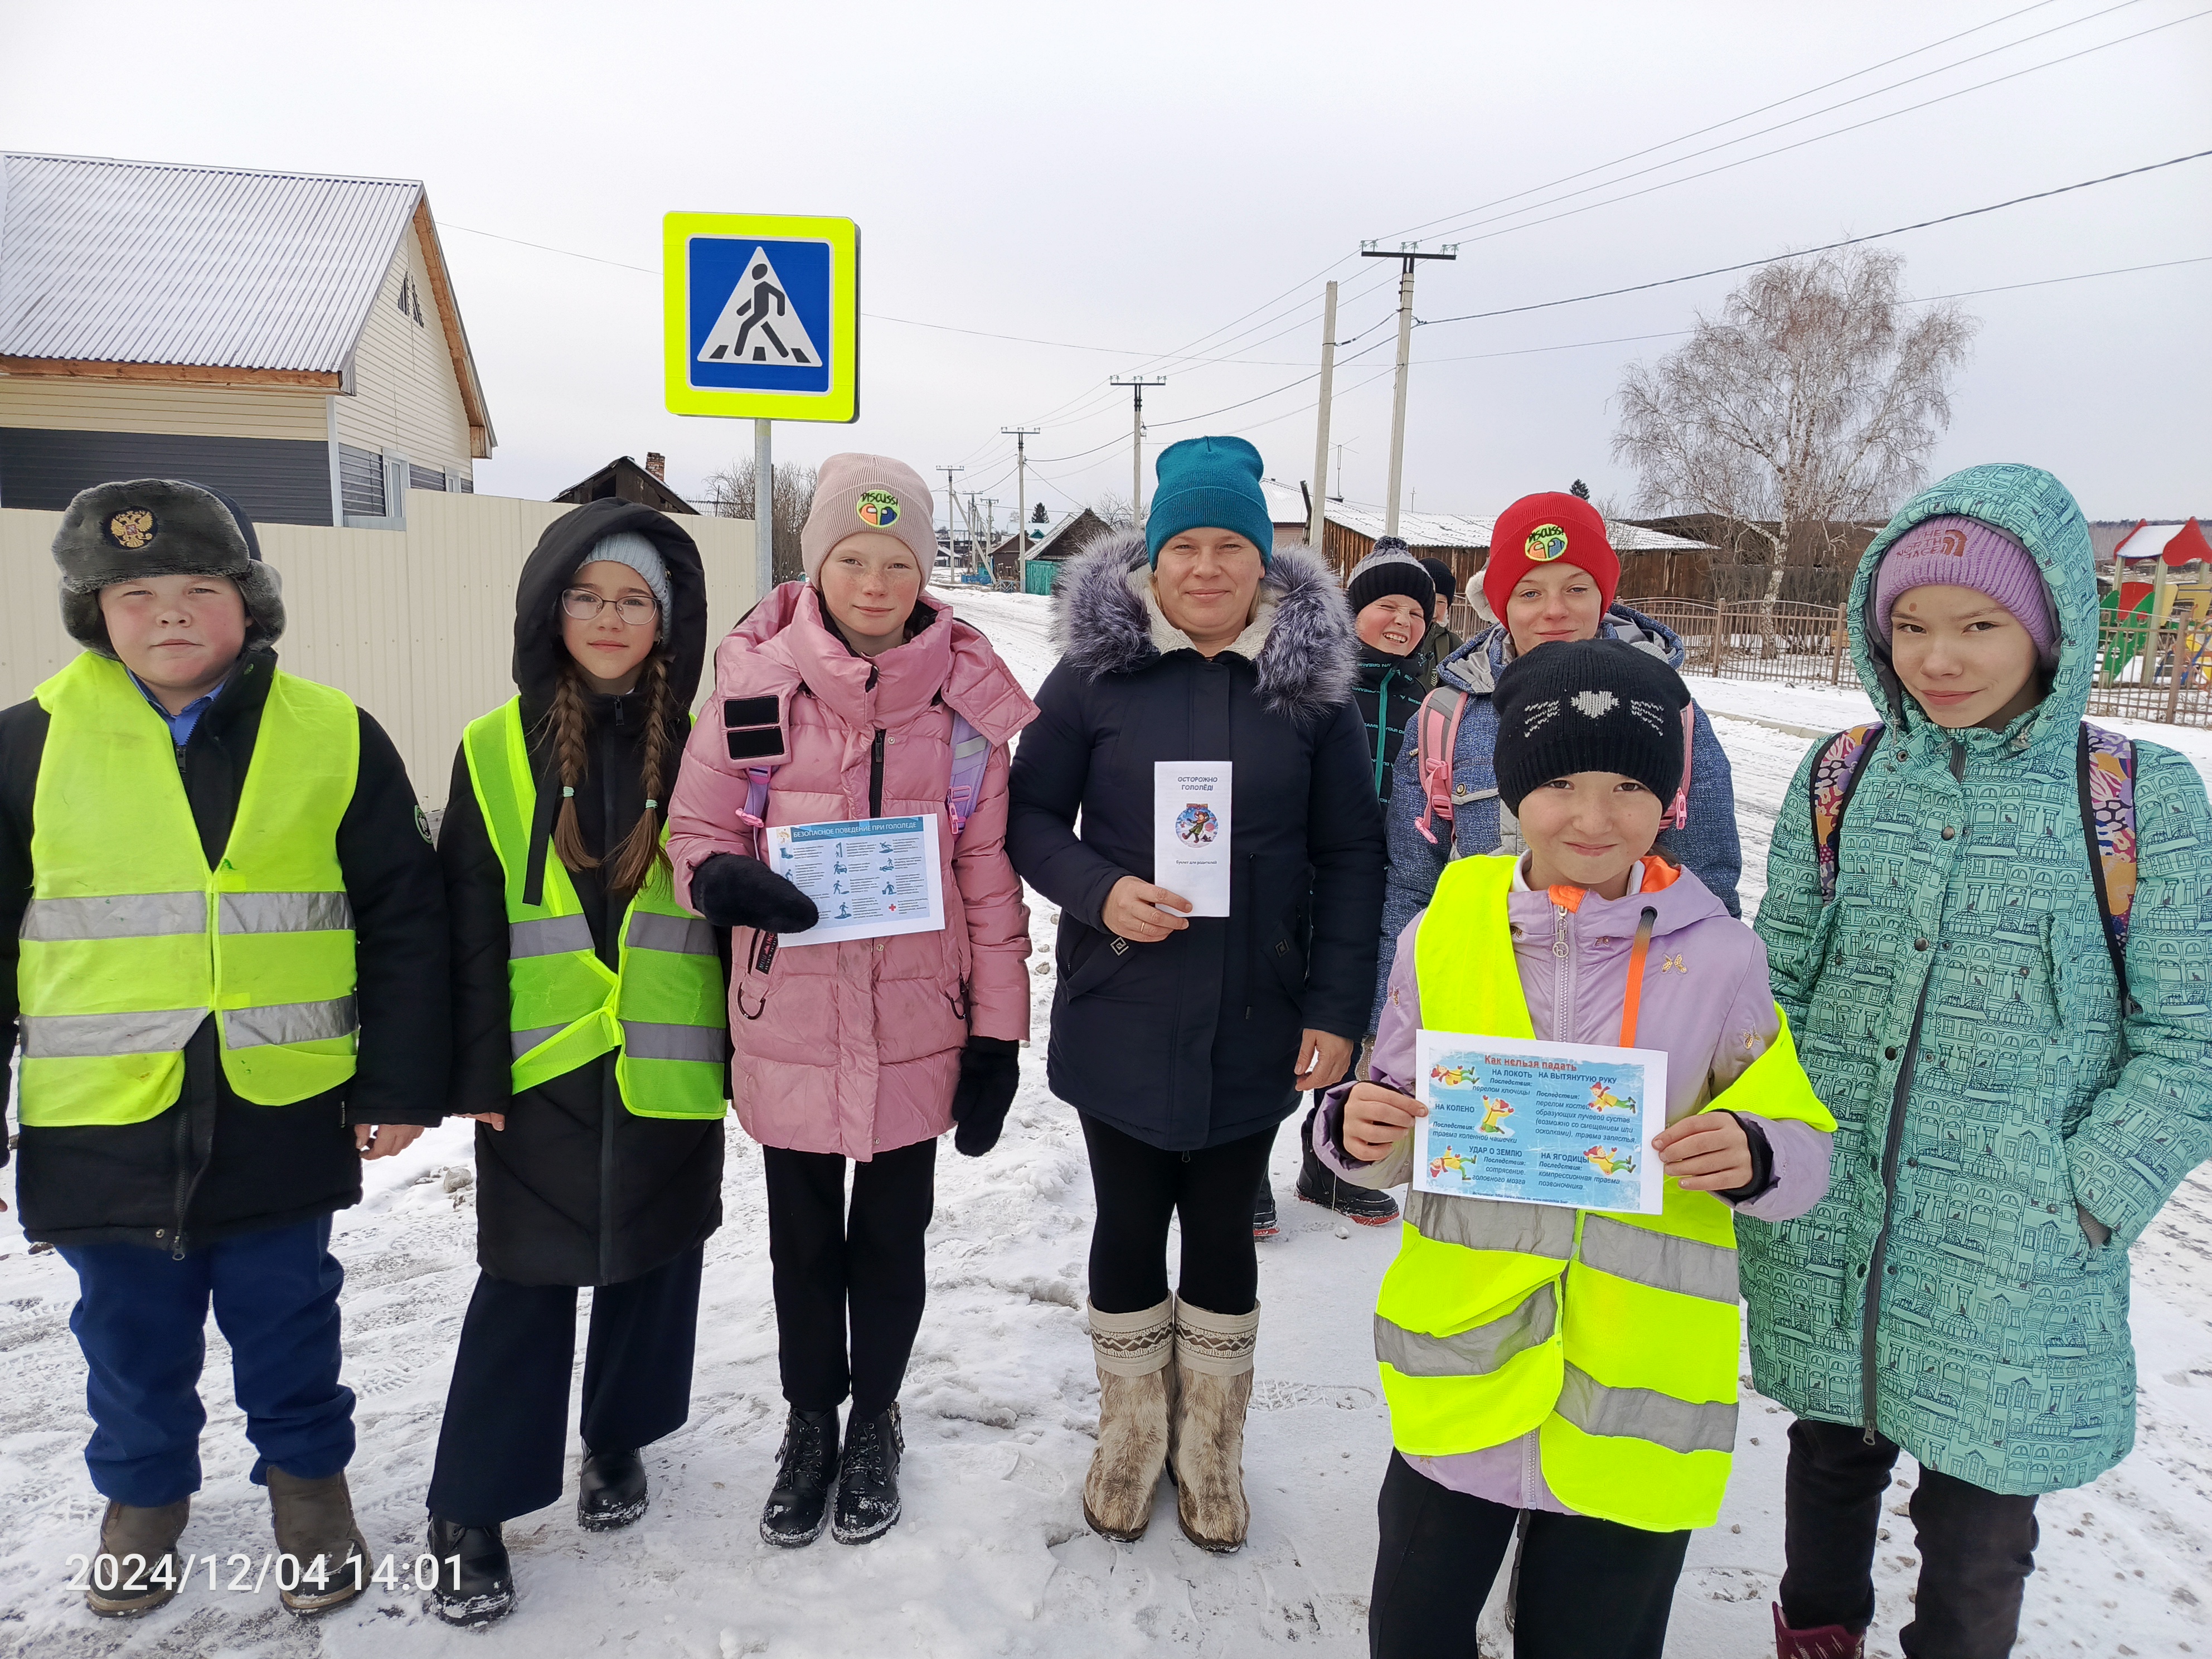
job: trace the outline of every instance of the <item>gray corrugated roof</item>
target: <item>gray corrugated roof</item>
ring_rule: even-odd
[[[421,183],[0,152],[0,356],[335,372],[344,366],[422,192]]]

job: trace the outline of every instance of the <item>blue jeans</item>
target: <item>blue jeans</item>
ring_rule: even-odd
[[[206,1419],[198,1387],[205,1357],[204,1328],[210,1309],[232,1348],[234,1390],[258,1457],[250,1478],[262,1485],[270,1463],[302,1480],[324,1478],[344,1469],[354,1450],[353,1393],[339,1383],[341,1265],[329,1254],[329,1217],[228,1238],[179,1260],[132,1243],[59,1247],[81,1283],[70,1323],[88,1364],[87,1404],[95,1425],[85,1451],[93,1484],[104,1497],[128,1505],[155,1508],[187,1497],[202,1485],[198,1440]]]

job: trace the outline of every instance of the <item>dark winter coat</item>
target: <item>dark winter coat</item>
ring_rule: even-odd
[[[1300,549],[1279,551],[1261,586],[1257,616],[1239,641],[1209,660],[1158,615],[1140,540],[1121,535],[1072,562],[1054,595],[1054,639],[1064,654],[1038,694],[1040,717],[1024,734],[1012,767],[1007,846],[1018,872],[1061,907],[1048,1073],[1053,1091],[1080,1109],[1159,1148],[1184,1151],[1225,1143],[1268,1128],[1292,1109],[1294,1059],[1303,1028],[1357,1039],[1366,1029],[1382,888],[1382,829],[1352,690],[1355,641],[1342,592],[1326,568]],[[1225,759],[1233,763],[1231,833],[1234,876],[1230,917],[1196,919],[1158,944],[1131,945],[1104,930],[1102,907],[1121,877],[1152,878],[1154,763]]]
[[[1426,693],[1435,684],[1435,665],[1419,647],[1406,655],[1395,656],[1361,642],[1353,696],[1361,718],[1370,782],[1384,806],[1390,801],[1395,769],[1410,724]]]
[[[173,1251],[201,1249],[243,1232],[313,1218],[359,1202],[362,1187],[353,1124],[435,1124],[442,1119],[449,1048],[447,921],[437,869],[415,792],[389,736],[362,710],[356,786],[337,831],[336,851],[355,919],[359,1043],[356,1074],[339,1087],[281,1108],[255,1105],[237,1097],[222,1074],[211,1018],[187,1043],[180,1098],[167,1110],[137,1125],[23,1127],[16,1193],[29,1237],[69,1244],[132,1241]],[[228,845],[277,660],[273,649],[252,647],[195,726],[177,759],[204,853],[212,865]],[[34,700],[0,713],[0,1038],[12,1050],[18,1032],[17,939],[31,894],[33,800],[50,716]]]
[[[478,1262],[495,1278],[528,1285],[600,1285],[635,1279],[696,1245],[720,1225],[721,1121],[641,1118],[622,1104],[613,1052],[518,1095],[511,1091],[508,936],[502,868],[483,819],[463,753],[457,755],[439,846],[453,919],[455,1036],[454,1112],[505,1112],[504,1129],[477,1125]],[[704,573],[695,544],[672,520],[647,507],[610,499],[589,503],[550,524],[523,568],[518,586],[514,670],[539,797],[538,833],[548,834],[561,794],[547,713],[568,653],[561,641],[558,597],[599,538],[634,530],[652,540],[666,563],[672,594],[665,644],[674,706],[687,711],[696,696],[708,635]],[[587,698],[593,725],[585,781],[575,791],[579,830],[594,856],[621,842],[645,808],[640,775],[645,693]],[[622,917],[633,894],[608,890],[596,868],[569,872],[603,963],[616,967]],[[689,719],[681,714],[669,742],[662,791],[671,793]]]

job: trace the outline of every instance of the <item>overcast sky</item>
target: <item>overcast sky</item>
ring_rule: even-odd
[[[666,413],[659,351],[660,218],[671,210],[848,215],[862,226],[862,418],[853,426],[778,424],[779,460],[871,449],[939,466],[1012,513],[1012,424],[1039,426],[1030,490],[1058,508],[1129,488],[1128,400],[1109,375],[1166,374],[1146,405],[1157,445],[1212,431],[1245,434],[1287,483],[1313,471],[1314,385],[1285,386],[1317,367],[1322,281],[1342,278],[1340,363],[1334,417],[1347,498],[1379,505],[1386,483],[1395,263],[1358,258],[1362,240],[1460,241],[1461,258],[1421,270],[1415,314],[1437,319],[1667,278],[1946,215],[2212,148],[2212,21],[2201,0],[1859,0],[1850,6],[1757,3],[1230,4],[1120,0],[1115,5],[782,3],[285,6],[15,2],[5,11],[0,147],[424,179],[500,440],[477,489],[542,499],[618,453],[661,450],[683,490],[752,446],[750,424]],[[2053,469],[2096,518],[2212,514],[2212,158],[1889,240],[1921,297],[2008,287],[1964,301],[1983,325],[1933,470],[2014,459]],[[1601,499],[1632,496],[1635,480],[1608,453],[1623,366],[1663,352],[1740,277],[1716,276],[1624,296],[1415,330],[1405,483],[1419,510],[1493,514],[1515,495],[1585,477]]]

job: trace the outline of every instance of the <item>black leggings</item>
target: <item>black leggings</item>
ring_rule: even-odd
[[[1686,1557],[1690,1532],[1653,1533],[1585,1516],[1530,1510],[1521,1555],[1515,1618],[1515,1659],[1661,1659],[1674,1589]],[[1474,1652],[1476,1618],[1512,1543],[1521,1511],[1449,1489],[1417,1472],[1394,1450],[1378,1504],[1380,1535],[1369,1619],[1370,1659],[1466,1659]]]
[[[1169,1296],[1164,1259],[1170,1218],[1179,1218],[1182,1237],[1178,1296],[1206,1311],[1230,1316],[1250,1313],[1256,1303],[1257,1256],[1252,1226],[1254,1200],[1276,1133],[1273,1127],[1236,1141],[1191,1152],[1164,1152],[1086,1115],[1080,1115],[1094,1185],[1097,1214],[1089,1261],[1090,1297],[1101,1313],[1133,1314],[1155,1307]]]

